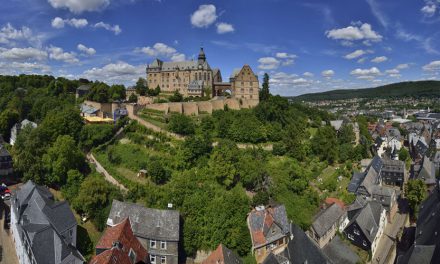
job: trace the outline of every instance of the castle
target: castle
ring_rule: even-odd
[[[245,65],[240,69],[235,70],[231,76],[229,82],[222,82],[222,78],[220,70],[216,68],[211,68],[207,61],[203,48],[201,48],[197,60],[177,62],[164,62],[156,58],[152,63],[148,65],[146,70],[148,87],[153,88],[159,86],[163,93],[173,93],[177,90],[185,97],[193,96],[194,97],[199,97],[210,94],[211,97],[224,95],[228,91],[232,98],[242,99],[258,99],[259,91],[259,83],[258,78],[253,72],[249,65]]]

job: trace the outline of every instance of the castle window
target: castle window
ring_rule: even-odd
[[[208,80],[207,79],[207,75],[205,71],[204,73],[204,81]]]
[[[199,74],[199,80],[202,80],[202,75],[200,71]]]

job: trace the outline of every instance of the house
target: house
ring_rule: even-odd
[[[285,207],[284,204],[272,207],[270,206],[266,208],[262,206],[257,207],[248,214],[247,221],[248,227],[250,231],[252,244],[252,251],[256,259],[257,263],[262,263],[267,256],[272,252],[276,254],[284,250],[289,240],[290,232],[290,228]]]
[[[416,178],[419,179],[423,180],[427,186],[429,190],[431,190],[435,187],[436,183],[436,171],[435,164],[426,156],[424,156],[422,164],[419,168],[419,169],[416,173]]]
[[[24,120],[20,122],[15,124],[11,129],[10,141],[10,145],[14,145],[21,130],[29,126],[33,128],[37,128],[37,124],[33,122],[26,119],[24,119]]]
[[[149,263],[149,258],[147,250],[142,246],[138,239],[134,236],[130,222],[128,218],[127,218],[120,223],[112,227],[107,228],[96,246],[96,256],[88,263],[93,264],[111,264],[115,263],[122,264],[144,264]]]
[[[97,116],[99,109],[97,109],[92,106],[88,105],[84,103],[80,105],[80,110],[82,118],[83,117],[93,117]]]
[[[404,161],[385,159],[383,159],[383,165],[380,172],[380,176],[384,184],[392,186],[398,186],[402,188],[407,180],[408,176],[406,170]]]
[[[202,260],[202,264],[241,264],[243,263],[241,259],[231,250],[222,244],[220,244],[215,251],[213,251],[203,262]]]
[[[9,175],[13,173],[13,161],[11,156],[7,149],[0,143],[0,176],[5,176]]]
[[[332,264],[332,262],[314,242],[306,235],[304,231],[294,224],[290,224],[291,238],[286,247],[280,253],[271,252],[264,261],[263,264],[305,264],[303,263],[312,264]]]
[[[337,204],[333,202],[333,204],[326,208],[322,210],[315,216],[311,226],[308,232],[306,232],[309,237],[321,248],[327,245],[330,241],[336,234],[337,230],[338,231],[342,232],[345,228],[349,221],[348,222],[347,212]]]
[[[11,202],[11,233],[15,243],[15,248],[20,264],[79,264],[85,261],[83,257],[76,248],[77,237],[77,223],[67,201],[55,202],[54,197],[47,188],[36,185],[31,181],[29,181],[12,193]]]
[[[439,240],[440,232],[440,193],[438,185],[425,201],[421,204],[416,226],[415,240],[414,243],[408,251],[403,255],[397,257],[396,264],[431,264],[440,263],[440,238]]]
[[[339,131],[343,125],[344,124],[344,120],[332,120],[331,122],[330,120],[330,125],[337,131]]]
[[[372,195],[371,200],[379,202],[383,206],[387,213],[388,222],[392,223],[391,222],[398,210],[397,195],[395,190],[389,187],[383,186],[374,186],[372,191]]]
[[[348,215],[352,215],[352,217],[344,232],[347,237],[351,242],[353,244],[367,251],[371,250],[373,256],[375,255],[376,249],[381,236],[386,225],[386,211],[380,203],[375,201],[368,201],[362,209],[355,208],[353,209],[357,212],[353,215],[348,212]]]
[[[83,97],[88,94],[92,86],[91,84],[86,84],[79,86],[76,90],[76,99],[81,98],[79,97]]]
[[[148,252],[150,256],[150,264],[179,264],[179,258],[180,224],[180,216],[178,211],[174,210],[164,210],[147,208],[137,204],[117,201],[113,200],[111,210],[107,220],[107,225],[111,227],[123,222],[127,218],[129,218],[133,232],[142,245]]]

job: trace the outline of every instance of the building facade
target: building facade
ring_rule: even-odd
[[[174,210],[163,210],[148,208],[132,203],[121,202],[114,199],[110,213],[107,220],[107,225],[112,227],[129,218],[133,232],[135,236],[143,247],[148,251],[151,264],[179,264],[179,258],[180,224],[180,216],[178,211]]]
[[[12,158],[10,154],[4,146],[0,143],[0,176],[5,176],[9,175],[13,173],[13,162]]]
[[[77,223],[73,214],[67,202],[55,202],[54,197],[47,188],[36,185],[31,181],[29,181],[14,192],[11,199],[11,232],[14,242],[18,259],[20,264],[60,264],[64,263],[75,264],[81,264],[85,262],[84,258],[76,248]]]
[[[202,81],[205,89],[212,89],[213,80],[221,81],[221,75],[219,69],[212,69],[208,63],[203,48],[200,49],[197,61],[193,60],[189,61],[175,62],[164,62],[156,58],[152,63],[148,65],[146,71],[148,88],[153,89],[159,86],[162,93],[173,93],[176,91],[180,92],[184,97],[193,96],[203,96],[204,89],[198,90],[196,94],[193,89],[189,92],[190,84],[194,84],[194,81]]]

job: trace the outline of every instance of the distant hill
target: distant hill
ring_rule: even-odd
[[[335,90],[319,93],[314,93],[306,94],[295,97],[288,97],[295,101],[308,101],[331,100],[335,100],[359,98],[381,98],[404,97],[440,97],[440,81],[416,81],[414,82],[404,82],[391,84],[374,88],[357,89]]]

